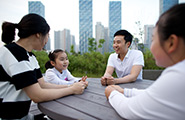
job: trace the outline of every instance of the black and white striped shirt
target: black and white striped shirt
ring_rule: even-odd
[[[0,118],[11,119],[19,119],[27,115],[28,114],[31,102],[30,98],[27,95],[23,90],[23,88],[29,86],[38,82],[37,80],[42,77],[41,71],[37,61],[36,58],[33,53],[29,52],[28,52],[23,48],[15,43],[11,43],[0,48]]]

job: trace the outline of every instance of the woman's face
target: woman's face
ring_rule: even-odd
[[[170,62],[169,55],[168,56],[166,51],[165,53],[165,50],[160,43],[158,31],[158,27],[155,27],[154,29],[152,41],[151,46],[150,48],[153,55],[155,59],[156,64],[161,67],[168,67]],[[163,46],[165,46],[165,41],[164,44]]]
[[[62,72],[62,70],[66,70],[69,64],[69,61],[66,53],[64,52],[60,52],[56,54],[57,56],[56,60],[55,58],[54,67],[60,72]]]
[[[35,50],[37,50],[41,51],[47,43],[48,42],[49,34],[48,32],[45,36],[44,36],[40,34],[38,35],[40,35],[37,43],[35,43],[36,45],[34,46],[36,46]]]

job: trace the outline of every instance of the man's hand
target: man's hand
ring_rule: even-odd
[[[111,76],[106,78],[107,80],[107,84],[110,85],[114,85],[115,83],[114,77]]]
[[[108,85],[107,84],[107,80],[104,76],[102,77],[101,78],[101,84],[104,86]]]

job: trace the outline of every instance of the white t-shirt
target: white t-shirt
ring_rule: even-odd
[[[46,72],[44,78],[45,81],[51,83],[61,85],[69,85],[75,83],[73,82],[77,82],[81,79],[78,79],[71,75],[71,74],[67,69],[62,71],[62,73],[61,73],[57,70],[54,68],[46,70]]]
[[[107,66],[111,66],[114,67],[116,73],[118,78],[121,78],[129,74],[130,74],[131,70],[133,65],[140,65],[144,66],[144,60],[142,52],[138,50],[128,50],[128,51],[124,59],[123,60],[122,62],[120,58],[118,58],[118,54],[114,53],[112,53],[109,57]],[[142,69],[140,73],[137,78],[138,79],[142,79]]]
[[[184,95],[185,89],[185,60],[182,61],[164,70],[160,77],[148,88],[144,90],[130,89],[124,89],[124,95],[119,92],[115,90],[111,93],[109,97],[109,101],[110,103],[119,114],[121,116],[127,119],[165,119],[167,120],[172,119],[172,120],[176,119],[181,120],[185,119],[185,93]]]

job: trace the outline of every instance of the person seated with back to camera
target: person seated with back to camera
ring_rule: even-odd
[[[70,86],[77,82],[82,81],[84,81],[86,84],[86,88],[88,84],[88,81],[86,81],[87,77],[86,75],[85,77],[83,76],[80,80],[79,78],[75,78],[69,71],[67,68],[68,68],[69,62],[66,52],[60,49],[57,49],[52,52],[50,52],[48,56],[50,60],[47,63],[46,61],[45,68],[47,69],[44,77],[44,80],[47,82],[60,85],[66,85]]]
[[[133,36],[126,30],[118,30],[114,35],[113,47],[115,51],[115,53],[113,53],[109,56],[106,70],[103,77],[101,77],[101,84],[105,86],[106,85],[110,85],[124,83],[133,82],[137,80],[142,80],[142,68],[144,65],[144,60],[142,52],[138,50],[129,50],[129,48],[132,42]],[[116,73],[118,78],[114,78],[112,75],[114,71],[114,69]]]

